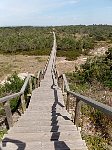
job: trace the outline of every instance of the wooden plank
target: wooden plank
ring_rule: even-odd
[[[0,103],[2,103],[8,101],[21,95],[22,92],[17,92],[19,93],[15,93],[11,95],[3,97],[4,98],[0,98]]]

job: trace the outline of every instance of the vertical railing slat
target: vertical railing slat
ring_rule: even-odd
[[[13,121],[11,109],[10,105],[10,101],[8,101],[4,103],[4,108],[6,115],[6,117],[9,128],[12,127],[13,127]]]
[[[80,116],[81,104],[81,100],[77,98],[76,97],[76,101],[75,114],[74,123],[76,126],[78,130]]]
[[[70,99],[70,95],[68,91],[67,94],[67,98],[66,105],[66,109],[69,113],[69,111],[70,107],[69,109]]]
[[[31,95],[32,93],[32,88],[33,90],[32,82],[32,78],[30,77],[29,81],[30,93]]]
[[[23,114],[26,109],[26,108],[25,95],[23,93],[21,96],[21,102],[22,110]]]

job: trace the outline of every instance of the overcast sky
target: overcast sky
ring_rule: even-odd
[[[0,0],[0,26],[23,26],[27,25],[40,26],[59,25],[69,25],[84,24],[88,25],[89,24],[111,24],[112,26],[112,0]]]

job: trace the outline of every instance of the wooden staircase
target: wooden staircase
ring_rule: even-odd
[[[63,98],[62,92],[60,88],[58,86],[54,71],[56,55],[56,42],[55,33],[54,35],[54,43],[50,58],[44,78],[40,83],[40,87],[33,90],[29,105],[25,112],[20,118],[8,132],[8,134],[5,134],[1,145],[1,149],[4,150],[87,150],[87,148],[84,140],[82,140],[80,132],[71,120],[70,114],[66,111]]]

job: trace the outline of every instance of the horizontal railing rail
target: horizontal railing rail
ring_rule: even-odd
[[[70,106],[69,108],[70,101],[70,97],[72,96],[76,98],[76,104],[74,112],[75,112],[75,115],[73,120],[77,127],[78,127],[79,121],[80,111],[81,105],[81,101],[87,104],[88,105],[92,106],[94,108],[99,110],[105,114],[111,117],[112,117],[112,107],[111,107],[100,102],[94,100],[85,96],[79,94],[71,91],[70,90],[65,74],[61,75],[58,78],[58,84],[60,88],[61,88],[63,93],[66,92],[67,92],[67,96],[66,105],[65,103],[67,111],[69,112]]]
[[[20,91],[20,92],[12,94],[11,95],[0,98],[0,103],[2,103],[10,100],[19,96],[24,93],[25,90],[28,84],[31,77],[39,79],[39,76],[37,77],[32,76],[28,75],[27,78],[26,78],[24,83]],[[39,75],[39,74],[38,73],[38,75]]]

